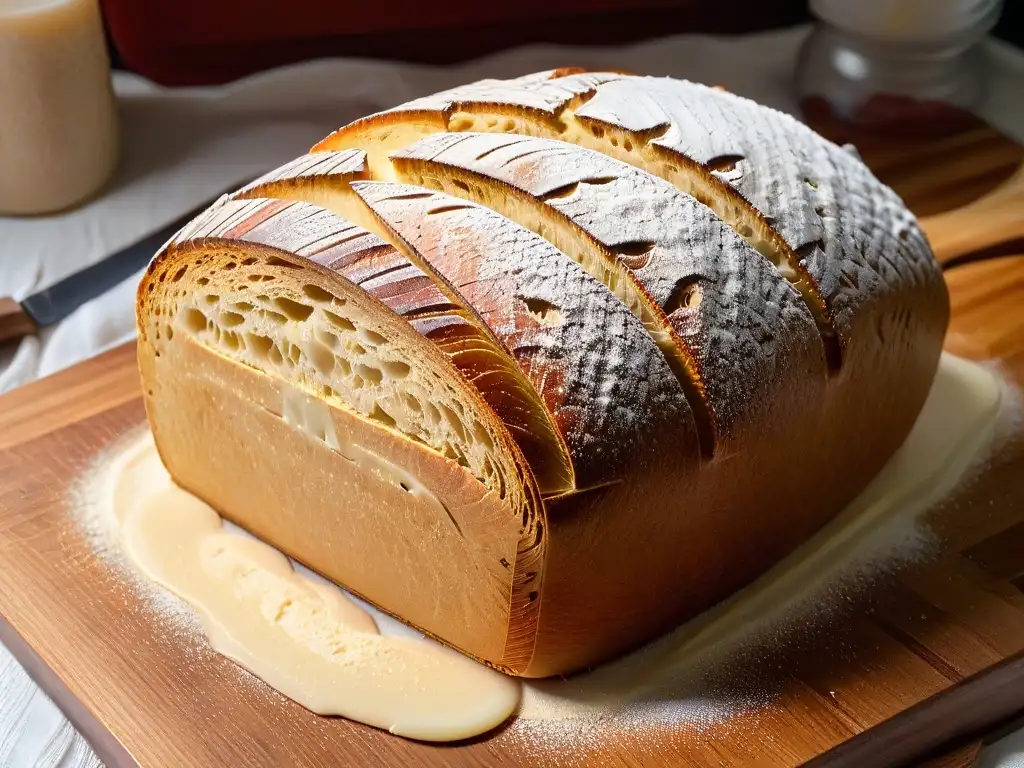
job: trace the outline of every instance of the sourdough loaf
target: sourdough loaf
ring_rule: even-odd
[[[905,438],[930,389],[949,315],[942,275],[912,214],[855,157],[786,116],[722,91],[675,80],[568,69],[473,83],[347,125],[292,162],[223,199],[172,239],[151,264],[139,290],[140,359],[149,417],[160,453],[175,479],[227,516],[375,604],[471,655],[515,674],[540,677],[591,666],[637,645],[741,588],[829,520],[867,484]]]

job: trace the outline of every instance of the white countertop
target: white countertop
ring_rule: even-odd
[[[488,76],[501,77],[566,65],[621,68],[712,83],[794,114],[797,106],[790,89],[793,61],[805,27],[738,38],[677,37],[612,49],[539,46],[515,50],[468,65],[448,69],[357,61],[325,60],[271,71],[224,87],[165,90],[132,75],[117,73],[114,79],[123,132],[122,164],[107,192],[81,209],[57,216],[26,219],[0,218],[0,294],[20,299],[166,224],[205,198],[296,156],[329,132],[352,119],[443,88]],[[78,310],[57,326],[0,351],[0,393],[64,368],[134,337],[134,277]],[[0,645],[0,767],[75,768],[101,765],[84,741]],[[978,110],[982,118],[1024,143],[1024,54],[993,41],[986,46],[992,70],[988,99]],[[980,767],[1024,768],[1024,733],[1022,729],[986,749]]]

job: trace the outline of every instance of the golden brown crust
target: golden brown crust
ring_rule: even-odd
[[[496,576],[510,603],[498,610],[492,585],[448,584],[469,607],[463,614],[422,618],[408,599],[434,600],[429,553],[409,556],[427,569],[402,575],[406,597],[382,596],[382,605],[469,652],[528,676],[567,673],[631,649],[745,585],[804,540],[862,490],[902,441],[920,410],[934,374],[949,311],[941,276],[912,216],[856,159],[786,118],[723,91],[674,81],[568,68],[505,81],[488,80],[429,96],[341,128],[305,156],[240,193],[253,196],[288,185],[319,204],[331,178],[354,181],[370,209],[347,198],[344,215],[360,225],[371,208],[371,229],[400,250],[335,218],[328,252],[304,212],[263,201],[254,209],[217,207],[219,240],[203,240],[196,229],[186,232],[203,254],[234,247],[266,256],[254,239],[278,245],[299,281],[331,277],[377,298],[417,330],[404,353],[417,362],[419,345],[450,345],[472,322],[451,309],[463,305],[512,353],[560,427],[584,482],[542,504],[507,430],[492,437],[501,455],[486,465],[478,447],[431,431],[411,412],[375,419],[359,387],[319,396],[333,407],[361,414],[371,434],[408,442],[437,462],[450,452],[456,469],[431,475],[447,492],[506,496],[499,508],[522,516],[499,543],[516,551]],[[678,384],[664,387],[679,416],[657,409],[649,374],[616,358],[627,346],[641,350],[639,361],[664,366],[678,347],[676,379],[694,384],[688,400],[705,406],[716,450],[697,453]],[[314,544],[287,544],[296,531],[261,528],[259,514],[239,499],[221,501],[241,521],[302,558]],[[633,318],[611,295],[643,317],[644,342],[601,337],[612,317]],[[522,226],[424,189],[413,193],[388,184],[401,176],[498,209]],[[363,523],[367,542],[431,541],[414,527],[382,533]],[[181,434],[195,436],[203,417],[190,409],[201,393],[177,406]],[[567,256],[582,264],[591,254],[610,269],[586,268],[595,280],[566,279]],[[574,322],[572,335],[543,328],[545,323],[585,317],[597,307],[605,317]],[[147,380],[176,389],[173,372],[155,373],[155,353],[143,366]],[[632,398],[640,404],[612,428],[597,421]],[[457,558],[474,558],[494,543],[466,541]],[[374,587],[366,565],[341,579]],[[509,137],[431,137],[446,133],[515,134]],[[238,384],[240,403],[257,398],[251,386]],[[494,181],[485,195],[468,187],[482,179]],[[560,264],[563,272],[545,279],[542,265]],[[143,329],[144,357],[157,347]],[[560,390],[572,380],[586,384],[573,393]],[[580,424],[567,418],[567,403],[579,411]],[[222,426],[222,440],[234,444],[230,426]],[[488,511],[499,531],[509,521]],[[522,251],[523,228],[535,244]],[[545,252],[537,234],[557,247]]]

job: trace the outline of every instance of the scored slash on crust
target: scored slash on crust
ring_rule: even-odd
[[[788,244],[758,209],[708,167],[669,143],[677,128],[652,100],[636,97],[636,90],[655,78],[642,78],[614,72],[557,71],[506,81],[485,80],[420,99],[348,124],[314,146],[313,152],[358,147],[368,151],[373,178],[391,179],[387,158],[429,132],[499,132],[551,138],[575,143],[629,163],[663,178],[704,203],[775,264],[800,293],[818,326],[833,375],[841,366],[842,350],[830,309],[816,280],[809,275],[797,248]],[[591,102],[619,82],[633,89],[629,104],[617,104],[600,114],[593,113]],[[716,95],[731,96],[724,89],[696,86]]]

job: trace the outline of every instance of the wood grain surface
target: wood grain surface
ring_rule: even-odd
[[[0,343],[12,339],[16,339],[36,331],[35,325],[19,304],[13,299],[9,297],[0,297]]]
[[[762,702],[725,721],[699,728],[681,723],[656,729],[608,727],[562,745],[529,737],[528,729],[511,726],[470,742],[444,746],[411,742],[338,718],[319,718],[269,689],[210,648],[186,619],[154,609],[136,583],[96,553],[79,525],[69,491],[99,451],[144,421],[133,348],[126,346],[0,398],[0,636],[111,766],[450,765],[682,765],[686,766],[899,765],[968,766],[977,752],[977,735],[1024,708],[1024,440],[1013,438],[975,481],[928,517],[940,545],[934,557],[866,585],[841,613],[808,628],[798,641],[733,660],[718,676],[722,691],[743,691],[755,679]],[[983,203],[960,221],[958,236],[971,231],[950,248],[948,278],[954,308],[947,349],[974,359],[1000,358],[1007,374],[1024,385],[1024,252],[971,261],[962,257],[992,246]],[[938,152],[923,170],[882,151],[864,156],[924,214],[967,205],[958,192],[976,169],[961,156],[976,153],[986,171],[974,185],[975,199],[1010,177],[1022,154],[991,131],[975,127],[956,154]],[[998,190],[988,204],[1001,205]]]

